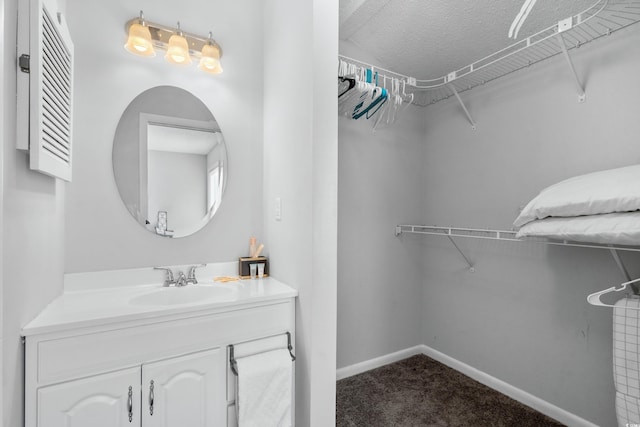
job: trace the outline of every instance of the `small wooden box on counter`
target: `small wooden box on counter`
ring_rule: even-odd
[[[269,270],[268,257],[239,257],[239,276],[243,279],[250,278],[250,269],[249,264],[265,264],[264,271],[264,277],[268,276]]]

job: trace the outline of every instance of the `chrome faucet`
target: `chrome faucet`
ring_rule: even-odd
[[[155,270],[161,270],[165,271],[165,280],[162,286],[168,287],[172,285],[177,287],[181,287],[185,286],[189,284],[197,284],[198,282],[195,273],[197,268],[206,266],[206,264],[199,264],[199,265],[190,266],[187,277],[182,271],[178,271],[178,278],[174,279],[173,273],[171,269],[166,267],[154,267]]]
[[[171,269],[170,268],[162,267],[153,267],[155,271],[156,270],[161,270],[165,271],[165,280],[163,284],[166,287],[177,284],[177,283],[174,279],[173,273]]]

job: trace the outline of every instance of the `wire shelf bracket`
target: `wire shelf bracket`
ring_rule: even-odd
[[[472,273],[476,272],[475,271],[475,266],[460,248],[456,243],[452,236],[448,235],[450,236],[447,236],[455,248],[465,260],[468,266],[469,271]]]
[[[517,232],[512,230],[479,229],[471,228],[430,226],[418,225],[397,225],[395,228],[395,235],[399,237],[402,233],[425,235],[435,235],[448,237],[456,249],[462,256],[466,262],[470,272],[475,272],[475,266],[455,242],[454,237],[493,240],[515,242],[529,242],[563,246],[604,249],[609,250],[616,264],[622,273],[626,280],[630,281],[631,277],[619,253],[621,251],[640,252],[640,247],[630,246],[579,242],[564,240],[557,240],[539,237],[534,237],[516,238]],[[640,286],[634,284],[631,286],[635,294],[640,294]]]
[[[586,101],[586,94],[584,86],[581,82],[575,70],[575,68],[568,52],[566,44],[562,34],[563,32],[571,29],[572,25],[572,18],[568,18],[558,22],[558,34],[556,35],[562,52],[569,67],[575,82],[576,86],[578,90],[578,102],[582,103]]]
[[[456,86],[450,85],[448,85],[451,90],[457,99],[463,110],[468,119],[472,126],[472,129],[475,130],[476,128],[476,124],[465,105],[458,92],[455,87]],[[455,77],[455,73],[451,73],[454,75]]]

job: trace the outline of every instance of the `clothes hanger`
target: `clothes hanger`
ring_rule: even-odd
[[[368,120],[384,105],[388,97],[388,93],[386,89],[378,86],[378,78],[379,74],[371,69],[367,69],[367,80],[373,89],[369,104],[365,104],[365,100],[354,109],[353,119],[358,119],[365,115]],[[375,78],[375,84],[372,82]]]
[[[404,101],[402,96],[400,94],[400,80],[395,78],[394,82],[395,86],[394,95],[394,103],[393,114],[387,122],[389,124],[395,123],[398,118],[398,114],[401,109],[402,105]]]
[[[356,79],[356,84],[353,90],[349,91],[341,98],[339,98],[339,114],[353,118],[354,111],[360,108],[373,94],[373,86],[366,82],[368,72],[363,68],[356,68],[354,75]]]
[[[399,104],[401,105],[402,99],[399,95],[399,80],[395,78],[390,78],[391,82],[391,88],[389,92],[387,100],[379,113],[373,126],[374,132],[380,124],[390,125],[395,121],[395,117]],[[384,76],[383,85],[386,89],[386,76]]]
[[[355,78],[347,77],[339,77],[340,82],[339,85],[339,93],[338,98],[340,98],[355,87],[356,83],[356,82]]]
[[[339,87],[339,93],[338,98],[342,97],[346,93],[350,90],[354,88],[356,83],[355,77],[349,74],[350,65],[341,59],[339,61],[338,73]]]
[[[377,129],[378,125],[384,121],[388,122],[388,118],[391,110],[394,106],[395,100],[392,102],[385,102],[381,108],[381,110],[378,114],[376,119],[373,125],[373,132]],[[391,89],[389,92],[389,97],[394,100],[394,80],[395,79],[391,78]],[[386,81],[387,77],[383,74],[383,86],[386,90],[387,85]]]
[[[389,97],[389,92],[386,87],[386,76],[383,75],[383,85],[381,89],[379,97],[374,101],[366,113],[366,119],[371,119],[383,106],[387,105],[387,101]],[[376,86],[378,86],[378,73],[376,73]],[[373,109],[377,104],[377,108]]]
[[[373,87],[373,93],[371,97],[371,102],[365,106],[365,103],[359,104],[354,111],[353,119],[358,119],[364,116],[368,119],[372,117],[382,106],[386,101],[387,97],[387,93],[386,89],[375,86],[371,86]]]
[[[353,110],[352,118],[356,120],[366,113],[370,108],[377,98],[376,94],[379,92],[379,88],[373,84],[374,70],[366,68],[365,73],[366,86],[367,92],[365,93],[363,92],[359,102]]]
[[[356,67],[352,64],[350,64],[345,61],[341,59],[339,59],[338,73],[338,77],[346,77],[351,75],[355,73],[356,71]]]
[[[356,120],[364,117],[369,120],[373,119],[373,131],[379,127],[393,124],[414,100],[414,93],[406,94],[406,81],[382,74],[382,86],[379,85],[380,74],[372,68],[360,67],[339,58],[338,72],[339,82],[338,113]]]
[[[587,301],[592,305],[597,306],[611,307],[615,307],[615,305],[603,303],[600,298],[603,295],[615,292],[620,292],[625,290],[629,285],[640,282],[640,278],[637,279],[620,284],[619,287],[614,286],[610,288],[591,294],[587,297]],[[623,308],[631,309],[640,310],[640,307],[625,307]]]
[[[346,92],[342,94],[338,98],[338,109],[340,115],[348,115],[348,111],[351,109],[350,105],[351,99],[355,95],[355,91],[351,90]],[[354,88],[359,85],[360,78],[359,71],[357,67],[351,67],[351,64],[347,64],[343,62],[344,66],[341,66],[340,69],[339,74],[343,74],[347,73],[352,76],[353,76],[355,85],[354,84]]]
[[[387,105],[388,96],[388,92],[386,88],[382,88],[379,96],[371,106],[371,107],[366,113],[366,117],[367,119],[371,119],[386,103]],[[373,109],[374,106],[377,105],[377,108]]]
[[[406,80],[403,80],[402,85],[402,96],[404,101],[406,105],[401,109],[399,110],[400,114],[404,113],[413,102],[415,97],[415,93],[406,94]]]

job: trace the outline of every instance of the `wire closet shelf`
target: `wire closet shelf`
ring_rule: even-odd
[[[425,106],[436,103],[483,84],[562,53],[579,47],[594,40],[612,33],[640,21],[640,0],[599,0],[592,6],[578,14],[563,20],[539,32],[481,59],[441,77],[433,79],[418,79],[369,64],[340,54],[341,59],[359,66],[374,69],[379,73],[390,78],[396,78],[406,82],[408,91],[415,93],[414,104]]]
[[[404,233],[426,235],[436,235],[448,237],[456,237],[505,241],[518,242],[529,242],[565,246],[627,251],[640,252],[640,247],[592,243],[587,243],[564,240],[557,240],[541,237],[534,237],[516,238],[517,232],[512,230],[479,229],[473,228],[447,227],[416,225],[397,225],[395,229],[396,237]]]
[[[620,245],[579,242],[564,240],[558,240],[542,237],[530,237],[518,238],[516,231],[506,230],[444,227],[417,225],[396,225],[395,232],[397,237],[404,233],[423,235],[435,235],[447,237],[467,264],[470,272],[475,272],[474,264],[453,238],[459,237],[466,238],[516,242],[532,242],[553,245],[588,248],[605,249],[609,250],[616,264],[628,282],[622,284],[622,288],[614,287],[588,296],[588,301],[593,305],[603,305],[599,299],[600,295],[614,291],[618,292],[629,286],[635,295],[640,295],[640,287],[637,283],[640,279],[632,280],[628,270],[618,251],[625,251],[640,252],[640,247]]]

